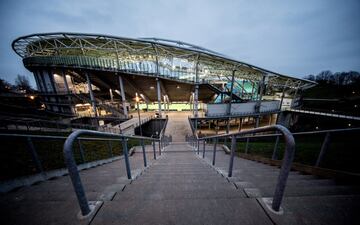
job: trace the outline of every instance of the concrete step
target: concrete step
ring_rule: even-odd
[[[313,186],[331,186],[331,185],[335,186],[336,184],[334,180],[328,179],[289,179],[287,182],[287,187],[290,186],[306,186],[304,187]],[[247,179],[246,182],[253,184],[253,187],[262,186],[275,186],[277,183],[277,179],[266,179],[262,178],[258,179],[257,178],[253,178],[251,179]],[[242,182],[235,182],[235,186],[241,187]]]
[[[148,179],[134,179],[136,180],[132,181],[132,184],[150,185],[150,186],[158,184],[156,183],[167,184],[183,184],[181,183],[188,184],[192,184],[196,185],[199,184],[210,185],[214,183],[215,182],[219,184],[227,185],[231,184],[232,185],[234,184],[230,183],[225,179],[220,179],[222,180],[216,179],[195,179],[179,178],[175,180],[173,179],[164,179],[160,180]]]
[[[302,186],[290,185],[286,187],[285,192],[285,196],[320,196],[341,195],[360,195],[360,187],[356,186],[333,186],[335,185],[329,186],[306,186],[308,187]],[[261,186],[257,186],[257,187],[260,191],[263,197],[272,197],[274,193],[275,187],[274,185],[269,186],[265,186],[259,185]]]
[[[175,179],[169,182],[165,181],[160,181],[156,182],[152,181],[144,181],[140,179],[138,180],[140,181],[135,181],[126,187],[130,191],[141,189],[148,189],[149,191],[154,190],[162,189],[163,190],[172,190],[170,191],[176,190],[180,191],[195,190],[213,190],[226,189],[230,191],[232,190],[236,190],[235,184],[224,181],[223,183],[222,181],[216,182],[213,180],[208,181],[206,180],[199,181],[195,180],[191,180],[187,182],[179,182]]]
[[[231,190],[230,192],[228,188],[220,188],[208,190],[209,189],[200,189],[190,188],[186,190],[177,190],[173,191],[167,190],[156,190],[145,188],[144,187],[144,191],[137,190],[132,192],[125,191],[117,194],[114,200],[118,201],[133,200],[137,200],[141,201],[146,200],[158,200],[181,199],[222,199],[239,198],[243,198],[247,196],[244,193],[238,190]]]
[[[22,203],[20,202],[34,201],[39,202],[60,201],[71,201],[76,202],[76,196],[74,192],[75,191],[70,190],[64,191],[53,191],[49,190],[47,191],[38,192],[24,193],[25,192],[11,194],[6,196],[7,197],[2,197],[2,201],[15,202]],[[102,193],[103,192],[86,191],[87,198],[91,201],[97,200]]]
[[[184,183],[188,181],[190,182],[194,181],[201,182],[226,182],[226,179],[222,177],[216,177],[196,176],[177,176],[175,181],[174,176],[170,176],[158,178],[153,179],[155,178],[151,176],[144,177],[146,176],[141,176],[141,179],[139,178],[133,181],[133,183],[140,182],[148,182],[155,181],[155,183],[158,182],[163,182],[168,183],[177,181],[175,182],[178,183]]]
[[[209,173],[209,171],[210,167],[205,168],[203,167],[190,167],[182,168],[168,167],[164,168],[166,167],[160,169],[156,168],[151,168],[148,170],[146,171],[153,173],[173,173],[177,172],[182,173],[196,172],[201,173]]]
[[[141,201],[133,200],[129,200],[106,202],[104,204],[91,224],[96,225],[105,224],[109,225],[116,224],[140,224],[144,225],[153,224],[178,224],[182,225],[203,224],[214,224],[218,225],[233,224],[241,224],[245,225],[252,224],[259,224],[268,225],[273,224],[263,211],[255,199],[244,198],[236,199],[208,199],[197,198],[193,199],[181,199],[159,200],[145,200]]]
[[[220,179],[221,177],[222,176],[214,171],[214,173],[202,174],[195,174],[197,173],[191,174],[192,173],[184,174],[158,174],[154,175],[145,173],[141,175],[143,179],[144,178],[153,178],[151,179],[159,180],[168,178],[173,179],[177,177],[185,177],[189,179],[201,179],[218,178]]]
[[[269,179],[272,180],[277,180],[279,173],[267,174],[253,174],[250,173],[246,174],[233,174],[233,179],[246,180],[256,179],[260,180],[264,179],[265,180]],[[304,175],[297,173],[290,173],[288,180],[294,180],[292,179],[301,180],[310,180],[319,179],[318,177],[311,175]],[[226,172],[224,171],[227,176],[227,170]]]
[[[264,208],[275,224],[282,225],[292,224],[293,225],[313,224],[340,225],[338,224],[355,225],[360,224],[360,216],[359,212],[360,206],[360,195],[353,196],[351,195],[343,196],[345,195],[338,195],[336,196],[317,196],[295,197],[286,197],[283,199],[282,208],[284,213],[281,215],[277,215],[271,212],[265,207]],[[263,205],[262,201],[259,202]]]

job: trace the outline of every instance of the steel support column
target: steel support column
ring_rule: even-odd
[[[261,108],[261,103],[264,90],[265,84],[266,75],[265,74],[260,82],[260,88],[259,97],[257,102],[255,108],[256,113],[260,114]],[[260,120],[260,115],[258,115],[256,119],[256,123],[255,128],[259,126]]]
[[[61,70],[61,71],[64,82],[65,89],[67,94],[67,99],[69,103],[69,107],[72,113],[74,114],[76,113],[75,110],[74,106],[72,106],[71,101],[70,91],[67,81],[66,74],[64,69]]]
[[[194,109],[195,125],[195,133],[197,133],[197,129],[198,120],[197,122],[198,114],[198,103],[199,87],[199,82],[198,69],[199,59],[199,55],[198,55],[195,68],[195,85],[194,102]]]
[[[239,133],[241,131],[242,127],[242,118],[240,118],[238,129]]]
[[[93,110],[95,117],[98,117],[96,106],[96,102],[93,94],[91,82],[88,72],[85,72],[86,79],[87,81],[88,89],[90,97],[91,102],[93,109]]]
[[[64,82],[65,89],[67,94],[71,93],[70,92],[70,91],[67,81],[65,71],[63,68],[61,71]]]
[[[285,83],[285,87],[284,85],[283,89],[280,102],[279,108],[280,112],[282,107],[284,96],[285,96],[285,92],[288,81]]]
[[[235,80],[235,74],[236,70],[233,70],[232,75],[231,83],[230,92],[230,100],[227,106],[228,106],[227,109],[227,113],[229,117],[228,119],[227,128],[227,133],[229,133],[230,127],[230,121],[231,111],[231,107],[233,95],[233,88]]]
[[[162,118],[161,105],[161,96],[160,83],[160,79],[158,78],[156,78],[157,84],[157,95],[158,103],[159,117]]]
[[[122,76],[119,75],[119,82],[120,90],[122,101],[123,111],[126,118],[128,117],[128,113],[127,109],[126,104],[125,89],[124,88]]]

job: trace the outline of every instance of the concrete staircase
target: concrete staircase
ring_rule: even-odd
[[[277,214],[268,209],[264,204],[264,201],[269,201],[273,196],[279,172],[279,168],[257,162],[235,157],[233,175],[228,181],[232,183],[249,198],[257,199],[259,203],[263,206],[267,214],[275,224],[360,224],[360,217],[357,212],[360,208],[360,185],[352,184],[337,183],[335,180],[318,177],[311,175],[306,175],[293,171],[290,173],[285,191],[285,195],[282,206],[283,214]],[[226,176],[229,160],[229,156],[225,154],[222,150],[218,149],[216,156],[216,163],[215,168]],[[208,145],[206,153],[205,161],[211,164],[213,146]]]
[[[170,144],[163,155],[121,192],[118,193],[112,201],[105,202],[91,224],[272,224],[271,220],[266,214],[256,199],[247,197],[244,192],[238,190],[233,183],[228,182],[228,180],[209,165],[194,154],[191,149],[187,144]]]
[[[171,143],[157,160],[152,159],[152,146],[147,146],[146,150],[149,166],[143,170],[142,154],[140,149],[130,158],[133,180],[129,181],[125,176],[124,160],[117,161],[81,172],[81,176],[89,201],[103,201],[100,208],[91,220],[78,220],[79,207],[69,177],[65,176],[28,187],[0,196],[0,221],[4,224],[97,224],[249,224],[277,224],[281,225],[294,224],[360,224],[360,217],[358,213],[360,206],[360,191],[359,186],[340,184],[330,179],[323,179],[310,175],[306,175],[295,172],[290,173],[284,199],[281,208],[281,213],[274,213],[263,204],[271,199],[279,172],[278,168],[241,158],[235,157],[233,177],[227,179],[226,172],[228,167],[229,157],[222,149],[217,149],[217,156],[216,165],[212,166],[210,162],[212,158],[212,146],[208,145],[205,159],[201,158],[185,143]]]

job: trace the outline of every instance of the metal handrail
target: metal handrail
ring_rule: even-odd
[[[76,194],[81,211],[83,216],[89,215],[93,211],[90,208],[81,180],[79,173],[73,153],[73,145],[75,141],[82,135],[88,135],[104,137],[114,137],[122,139],[123,144],[123,148],[127,175],[128,179],[132,179],[129,158],[127,148],[127,143],[126,138],[130,137],[131,138],[142,140],[158,141],[161,142],[161,139],[156,139],[148,137],[136,136],[127,136],[119,134],[114,134],[96,131],[84,130],[77,130],[69,135],[64,144],[63,151],[65,160],[73,186],[74,190]],[[146,165],[146,154],[143,154],[144,160],[144,165]],[[155,152],[155,146],[153,143],[153,149]],[[144,147],[142,151],[145,151]]]
[[[159,140],[160,138],[159,145],[159,153],[161,156],[161,149],[165,149],[163,148],[168,145],[171,140],[170,139],[170,138],[165,135],[165,131],[168,121],[168,116],[166,116],[164,125],[159,134]]]
[[[283,198],[287,180],[295,154],[295,142],[294,138],[292,134],[286,127],[279,125],[275,125],[273,126],[269,126],[257,128],[250,130],[243,131],[229,134],[225,134],[210,136],[199,138],[195,131],[194,136],[194,141],[196,141],[196,148],[198,155],[199,153],[199,141],[204,141],[203,158],[205,157],[205,140],[215,139],[214,151],[213,160],[213,164],[215,163],[216,143],[218,138],[225,138],[232,137],[231,146],[231,153],[228,172],[228,177],[232,177],[233,163],[235,154],[236,144],[236,139],[239,135],[241,138],[248,138],[246,137],[241,137],[242,136],[248,134],[253,134],[261,132],[274,131],[281,132],[284,137],[285,143],[285,152],[278,179],[271,207],[274,211],[279,211],[281,203]],[[194,132],[193,126],[191,123],[191,127]]]
[[[321,148],[314,166],[319,167],[326,152],[328,148],[330,140],[330,134],[334,133],[345,132],[360,131],[360,127],[356,128],[336,129],[325,130],[321,130],[311,131],[292,133],[293,136],[309,135],[318,134],[326,134]],[[241,137],[241,139],[247,139],[245,150],[246,155],[248,153],[249,141],[250,138],[257,138],[272,137],[276,137],[275,143],[271,159],[273,160],[277,159],[277,152],[279,140],[281,134],[275,133],[273,134],[252,135],[249,135]]]

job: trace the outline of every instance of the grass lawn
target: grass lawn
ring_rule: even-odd
[[[27,144],[27,139],[22,137],[0,137],[1,148],[0,157],[1,162],[0,165],[0,181],[37,173],[37,171]],[[58,140],[46,139],[32,138],[32,142],[36,150],[45,171],[62,168],[65,168],[63,153],[63,146],[65,139]],[[89,162],[102,159],[110,158],[112,153],[113,156],[119,156],[123,154],[122,143],[120,140],[105,141],[91,140],[82,140],[81,142],[84,154],[84,161]],[[78,142],[74,142],[74,155],[77,163],[79,164],[83,163]],[[131,139],[128,140],[128,149],[134,146],[140,145],[139,140]],[[68,136],[68,133],[48,133],[45,135],[54,136]],[[144,144],[151,144],[147,140]],[[110,146],[112,147],[110,153]]]
[[[351,132],[353,133],[336,133],[331,136],[330,144],[321,163],[321,167],[352,172],[356,173],[360,173],[360,165],[358,161],[360,158],[360,149],[357,140],[359,133]],[[294,161],[297,162],[308,165],[313,165],[315,164],[321,148],[325,135],[326,134],[313,134],[311,135],[306,135],[296,136],[295,134],[296,149]],[[270,159],[272,156],[275,144],[275,137],[270,138],[265,138],[254,140],[250,140],[249,145],[248,154],[259,155]],[[278,159],[282,159],[284,152],[285,145],[281,137],[278,146]],[[237,152],[245,153],[246,143],[246,139],[243,139],[237,143]],[[229,138],[225,144],[230,148],[231,142]]]

